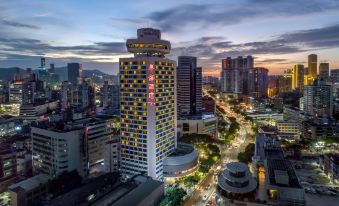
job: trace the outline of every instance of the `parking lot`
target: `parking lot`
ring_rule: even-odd
[[[307,193],[305,195],[306,201],[306,205],[309,206],[323,206],[321,205],[328,206],[338,206],[339,196],[326,196],[317,194],[313,194]]]
[[[339,185],[335,185],[322,170],[319,165],[315,159],[303,159],[302,161],[294,162],[295,167],[297,175],[301,184],[305,190],[306,199],[307,205],[337,205],[339,198]]]

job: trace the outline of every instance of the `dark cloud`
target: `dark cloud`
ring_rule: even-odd
[[[113,18],[115,17],[111,18],[111,20],[115,23],[127,24],[138,25],[146,23],[146,22],[150,20],[144,19],[137,19],[121,18]]]
[[[187,4],[152,13],[146,17],[153,21],[155,25],[159,27],[164,31],[181,31],[190,26],[190,30],[193,27],[205,28],[211,25],[215,25],[217,24],[223,26],[237,24],[246,20],[249,20],[257,18],[278,17],[285,17],[306,15],[328,11],[334,11],[339,10],[339,1],[335,0],[316,0],[312,1],[306,0],[298,0],[298,3],[294,0],[283,0],[285,1],[277,0],[248,0],[246,1],[229,2],[222,4],[212,4],[208,3],[204,4]]]
[[[284,34],[279,37],[281,38],[287,42],[292,43],[301,43],[306,45],[310,47],[320,48],[327,47],[335,47],[339,46],[339,24],[335,24],[337,25],[333,25],[326,27],[314,29],[300,31]]]
[[[40,27],[34,25],[23,23],[13,21],[5,20],[0,20],[0,23],[3,25],[19,28],[23,28],[34,29],[40,29]]]
[[[288,59],[284,59],[274,58],[269,58],[271,59],[257,60],[256,61],[256,62],[261,63],[284,63],[284,62],[288,61]]]
[[[0,67],[4,67],[19,66],[23,68],[30,67],[36,67],[39,63],[39,58],[46,55],[49,62],[53,62],[60,66],[64,66],[68,62],[81,62],[86,69],[99,69],[108,73],[117,73],[117,63],[112,63],[111,61],[114,55],[127,54],[125,43],[121,42],[97,42],[90,45],[68,46],[54,46],[48,43],[33,39],[20,39],[0,38],[0,45],[3,45],[0,49]],[[60,58],[53,58],[48,56],[48,54],[60,55]]]
[[[92,54],[119,54],[127,52],[126,48],[125,43],[121,42],[97,42],[91,45],[67,46],[53,46],[47,43],[34,39],[24,39],[26,38],[18,39],[0,38],[0,43],[6,47],[0,49],[0,50],[10,52],[8,51],[13,51],[13,52],[17,51],[30,53],[32,54],[43,55],[48,52],[57,52],[55,53],[64,52],[71,52],[75,54],[91,55]]]
[[[210,39],[207,37],[201,38],[194,41],[186,42],[181,42],[181,46],[173,49],[172,56],[183,55],[189,55],[201,57],[199,62],[206,67],[215,67],[215,65],[220,64],[221,59],[229,56],[258,55],[271,55],[290,54],[327,48],[335,48],[339,47],[339,24],[320,28],[297,31],[279,35],[272,39],[265,41],[245,42],[247,43],[237,44],[230,41],[226,41],[222,38],[214,39],[214,41],[202,41],[202,39]],[[285,59],[267,59],[258,63],[267,63],[288,64]]]
[[[205,68],[214,68],[220,65],[221,59],[228,56],[253,55],[269,55],[290,54],[327,48],[335,48],[339,47],[339,24],[328,26],[327,27],[304,30],[286,33],[273,37],[265,41],[257,41],[241,43],[235,43],[219,36],[210,36],[203,37],[190,41],[173,44],[173,48],[169,57],[175,59],[180,55],[190,55],[199,57],[199,63]],[[8,63],[13,63],[6,66],[19,66],[14,63],[26,62],[28,58],[36,58],[50,54],[59,54],[59,56],[66,56],[66,58],[55,58],[53,61],[65,63],[67,61],[76,61],[85,62],[85,65],[98,65],[98,68],[109,68],[110,56],[127,54],[125,42],[96,42],[89,45],[67,46],[55,46],[48,42],[44,42],[36,39],[18,38],[8,38],[0,37],[0,52],[1,66]],[[284,59],[265,59],[258,63],[267,63],[286,64],[289,62]]]

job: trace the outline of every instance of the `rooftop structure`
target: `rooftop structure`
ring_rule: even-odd
[[[111,174],[106,174],[94,179],[85,185],[57,198],[50,203],[49,206],[81,205],[82,206],[124,206],[131,205],[135,206],[150,205],[157,205],[164,194],[164,187],[163,183],[144,176],[135,176],[125,183],[120,181],[116,173]]]
[[[213,136],[211,138],[216,137],[218,124],[218,117],[213,113],[203,113],[195,115],[185,116],[184,116],[178,119],[178,123],[177,125],[179,137],[185,134],[194,134],[192,133],[201,134],[208,134]]]
[[[138,206],[151,205],[155,205],[159,203],[164,193],[164,183],[157,181],[144,178],[144,180],[142,180],[142,183],[138,185],[135,189],[130,192],[113,204],[113,206],[122,206],[133,205]],[[141,177],[140,175],[139,178]]]
[[[230,200],[236,199],[241,200],[244,198],[248,198],[253,199],[255,194],[255,191],[257,187],[257,182],[252,176],[246,164],[239,162],[232,162],[226,164],[226,169],[218,175],[217,193],[221,195],[220,202],[221,200],[221,205],[225,205]]]
[[[48,184],[50,180],[49,176],[44,174],[40,174],[20,182],[12,185],[9,187],[9,191],[11,196],[11,205],[14,206],[22,206],[37,205],[42,202],[41,201],[47,197],[48,191]]]
[[[35,189],[40,186],[40,185],[45,184],[51,179],[48,175],[43,174],[39,174],[39,175],[34,176],[30,178],[19,182],[10,186],[9,189],[12,190],[17,190],[19,189],[27,191],[27,192]]]
[[[163,40],[161,38],[161,34],[160,30],[151,28],[144,28],[142,29],[138,29],[137,32],[137,39],[128,39],[126,44],[128,52],[133,53],[137,56],[149,56],[164,57],[164,54],[166,54],[170,53],[171,45],[169,41]]]
[[[198,150],[194,149],[193,145],[182,143],[178,143],[177,147],[172,154],[165,158],[163,163],[164,171],[164,177],[179,177],[184,176],[190,174],[196,170],[197,169],[198,159]]]
[[[268,158],[267,163],[269,182],[272,186],[273,185],[284,187],[297,188],[301,188],[301,186],[299,182],[296,174],[292,165],[289,161],[282,159],[269,159]]]
[[[279,201],[279,204],[296,205],[304,205],[305,203],[304,191],[302,187],[299,182],[298,178],[292,165],[289,160],[285,159],[284,153],[282,149],[278,143],[273,136],[268,137],[264,133],[260,133],[256,135],[255,149],[255,153],[253,157],[253,164],[255,168],[255,172],[257,176],[264,174],[262,178],[264,178],[265,184],[264,186],[270,199]]]

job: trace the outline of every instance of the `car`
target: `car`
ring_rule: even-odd
[[[328,190],[324,191],[323,190],[323,194],[334,196],[336,195],[336,193]]]
[[[318,188],[314,190],[317,192],[315,193],[322,194],[323,194],[323,190],[319,188]]]
[[[330,187],[329,189],[328,187],[328,190],[334,192],[335,193],[339,193],[337,192],[339,191],[334,188]]]
[[[207,195],[204,195],[202,199],[202,201],[206,201],[207,199]]]
[[[309,193],[316,194],[318,192],[313,188],[309,188]]]

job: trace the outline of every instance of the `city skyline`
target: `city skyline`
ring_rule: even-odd
[[[203,42],[217,47],[214,37],[202,37],[199,42],[192,41],[192,46],[197,48],[189,55],[171,55],[173,50],[179,50],[155,27],[139,25],[133,36],[125,40],[124,46],[131,55],[117,54],[119,71],[118,75],[107,75],[97,71],[89,72],[85,56],[97,58],[101,49],[111,54],[113,43],[93,43],[94,45],[53,46],[33,40],[21,39],[5,42],[26,48],[42,49],[50,53],[67,51],[72,56],[75,52],[84,58],[76,59],[68,58],[66,62],[50,62],[57,59],[45,55],[35,62],[40,62],[38,67],[22,69],[17,67],[0,70],[0,206],[15,206],[46,205],[50,206],[71,205],[111,206],[130,205],[203,206],[248,205],[283,205],[316,206],[320,205],[337,206],[339,196],[339,69],[328,70],[332,62],[323,62],[319,53],[306,55],[307,63],[294,64],[293,68],[285,70],[283,75],[268,75],[269,71],[262,63],[253,48],[247,48],[253,55],[237,56],[233,53],[221,52],[221,60],[215,50],[206,51],[209,61],[213,63],[213,58],[221,64],[220,78],[202,75]],[[5,20],[2,24],[33,29],[38,29],[31,25]],[[316,35],[323,43],[336,45],[329,31],[325,36]],[[260,48],[269,53],[272,49],[284,48],[284,39],[274,42],[277,46]],[[5,44],[0,44],[0,51],[17,51]],[[163,29],[168,37],[173,29],[172,22]],[[111,71],[116,63],[107,61]],[[100,67],[103,63],[96,62],[94,66]]]
[[[219,76],[221,69],[221,59],[228,56],[251,55],[255,57],[256,66],[267,67],[270,74],[282,74],[284,69],[292,68],[294,64],[307,64],[307,55],[313,53],[318,54],[318,63],[328,62],[331,69],[339,68],[339,27],[338,20],[339,1],[327,0],[323,1],[317,0],[313,1],[303,0],[297,4],[293,1],[244,0],[235,2],[214,0],[207,3],[199,1],[164,2],[157,4],[150,0],[139,2],[129,1],[119,2],[64,1],[52,2],[27,2],[19,1],[2,2],[0,20],[0,41],[3,46],[0,49],[0,68],[18,66],[24,68],[29,67],[38,68],[40,56],[46,57],[48,63],[54,62],[57,67],[64,66],[69,62],[77,62],[82,63],[85,69],[97,69],[110,74],[117,74],[119,58],[130,57],[126,49],[125,40],[134,36],[134,32],[137,28],[146,27],[159,28],[163,33],[163,37],[172,42],[172,52],[169,58],[174,60],[181,55],[198,56],[198,65],[202,66],[204,75]]]

